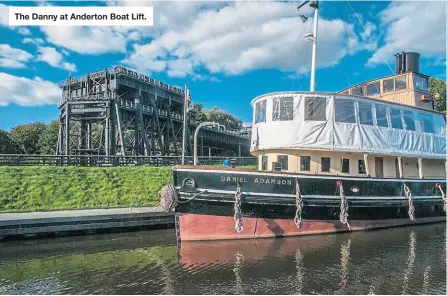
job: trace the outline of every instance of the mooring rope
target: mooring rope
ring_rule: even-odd
[[[415,221],[415,217],[414,214],[415,210],[413,201],[412,196],[412,194],[408,186],[404,183],[403,182],[404,187],[404,191],[405,195],[406,196],[408,200],[409,208],[408,213],[411,221]]]
[[[294,218],[294,222],[297,227],[297,228],[301,228],[302,224],[302,219],[301,212],[302,214],[303,201],[299,185],[298,179],[296,179],[296,213]]]
[[[444,206],[444,210],[447,214],[447,199],[445,194],[440,184],[436,182],[435,187],[440,190],[441,194],[441,198],[443,199]]]
[[[158,196],[160,200],[160,204],[157,207],[161,206],[165,212],[173,211],[177,205],[178,204],[182,204],[190,202],[198,196],[208,192],[205,190],[197,193],[191,196],[191,197],[184,201],[180,201],[176,192],[172,184],[169,184],[165,186],[158,192]]]
[[[241,208],[241,190],[240,185],[241,184],[237,183],[236,193],[235,194],[234,211],[235,229],[238,233],[242,232],[243,228],[243,224],[242,222],[243,218]]]
[[[340,199],[340,220],[342,223],[347,225],[349,230],[351,229],[348,220],[348,205],[344,192],[342,182],[340,179],[338,182],[337,180],[337,185],[339,189]]]

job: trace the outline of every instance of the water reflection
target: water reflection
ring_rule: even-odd
[[[184,242],[180,245],[176,244],[174,230],[154,231],[13,242],[5,242],[0,245],[0,294],[402,294],[446,294],[446,273],[445,256],[446,228],[444,224],[429,225],[377,231],[291,238],[211,242]]]

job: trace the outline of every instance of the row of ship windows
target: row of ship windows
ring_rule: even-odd
[[[358,123],[366,125],[376,125],[382,127],[389,127],[397,129],[403,129],[416,131],[416,125],[413,111],[407,110],[401,110],[396,108],[388,107],[386,105],[376,103],[374,109],[372,103],[364,102],[358,102]],[[325,97],[306,97],[305,100],[304,120],[309,121],[327,121],[326,114],[327,101]],[[355,107],[356,100],[342,99],[335,98],[335,121],[340,122],[356,124],[357,122]],[[294,119],[293,97],[288,97],[284,98],[273,98],[273,110],[272,121],[290,121]],[[421,113],[416,113],[416,120],[420,121],[421,132],[434,133],[434,125],[432,115]],[[255,103],[255,123],[266,122],[266,100]],[[374,123],[373,115],[375,112],[376,123]]]
[[[406,75],[402,76],[399,76],[383,80],[383,93],[407,89],[407,84]],[[373,96],[381,93],[380,81],[379,81],[352,88],[351,90],[351,94],[356,95],[363,96],[361,95]],[[423,91],[428,92],[428,78],[415,74],[413,79],[414,81],[414,88]],[[349,94],[349,90],[342,92],[342,94]]]
[[[272,170],[288,170],[288,155],[277,155],[277,161],[273,163]],[[310,167],[311,157],[309,156],[300,156],[300,171],[307,172],[305,171],[310,171]],[[330,172],[331,164],[331,158],[327,157],[321,157],[321,172]],[[341,173],[350,173],[350,159],[341,158]],[[366,174],[366,169],[364,160],[358,160],[358,174]],[[262,170],[267,170],[268,164],[268,156],[264,155],[262,157]]]

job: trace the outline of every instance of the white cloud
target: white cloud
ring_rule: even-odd
[[[22,35],[31,35],[31,34],[30,30],[24,27],[20,27],[18,30],[18,33]]]
[[[61,47],[63,47],[69,50],[83,54],[100,54],[110,52],[125,52],[127,40],[125,35],[112,29],[111,27],[80,27],[52,26],[50,27],[41,27],[41,30],[45,33],[47,41]]]
[[[34,38],[36,39],[28,38],[24,38],[22,41],[22,43],[27,44],[33,44],[37,46],[42,45],[40,44],[44,44],[44,40],[40,38]]]
[[[39,54],[37,58],[38,61],[43,61],[56,68],[60,68],[65,69],[69,71],[75,72],[76,68],[75,64],[69,63],[63,61],[63,55],[56,50],[55,48],[42,46],[44,47],[38,47],[38,50]]]
[[[8,6],[3,4],[0,4],[0,25],[4,26],[8,26],[9,24],[9,17]]]
[[[0,67],[11,68],[25,68],[26,66],[25,64],[33,57],[31,54],[25,51],[20,49],[14,48],[7,44],[0,44]]]
[[[236,2],[219,9],[202,9],[183,26],[179,24],[170,27],[166,21],[167,29],[161,33],[150,42],[143,45],[135,44],[132,51],[122,62],[142,72],[151,72],[166,71],[170,76],[183,77],[187,75],[198,75],[199,68],[205,68],[211,73],[223,73],[229,75],[238,75],[254,69],[276,68],[283,71],[303,73],[309,71],[311,58],[311,44],[303,39],[303,34],[311,31],[312,25],[312,18],[303,24],[297,15],[295,4],[291,3],[267,2]],[[355,34],[353,26],[340,20],[331,20],[319,19],[317,67],[334,66],[340,59],[349,54],[354,54],[360,50],[373,48],[370,43],[365,43],[362,37]],[[346,30],[350,46],[346,47]],[[301,13],[308,13],[310,9],[301,9]],[[368,30],[373,31],[374,27],[370,26]],[[302,35],[298,36],[301,30]]]
[[[379,13],[379,17],[381,24],[386,30],[386,34],[384,40],[385,44],[376,51],[366,64],[369,66],[389,62],[394,60],[394,56],[397,52],[406,51],[415,51],[421,54],[421,57],[426,57],[430,58],[442,56],[445,57],[446,49],[446,29],[445,25],[446,15],[446,3],[443,1],[423,1],[417,2],[413,1],[403,2],[392,2],[386,9]]]
[[[55,104],[59,101],[61,94],[60,88],[55,84],[49,81],[44,80],[38,76],[31,79],[23,77],[15,76],[6,73],[0,72],[0,95],[0,106],[6,106],[11,103],[18,104],[24,106],[35,106],[49,104]]]

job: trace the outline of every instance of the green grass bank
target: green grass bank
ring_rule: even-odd
[[[34,167],[0,167],[0,211],[28,211],[94,208],[150,206],[158,204],[157,191],[172,181],[172,167],[110,167],[106,168],[92,167],[50,167],[36,166]]]
[[[159,203],[157,193],[163,186],[172,182],[172,171],[171,167],[101,167],[70,167],[22,166],[10,167],[0,167],[0,212],[39,211],[77,209],[153,206]],[[244,166],[248,168],[256,168],[252,166]]]

